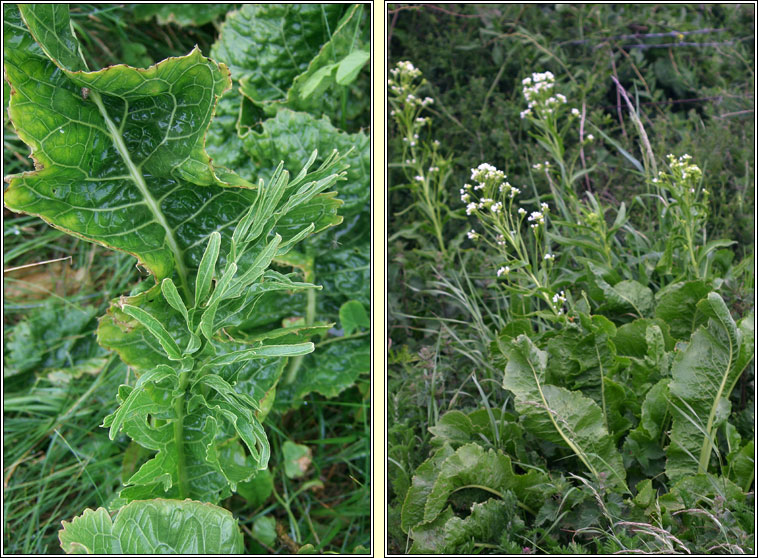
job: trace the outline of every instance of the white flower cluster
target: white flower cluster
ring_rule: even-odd
[[[508,266],[503,266],[505,267],[500,267],[497,271],[497,276],[500,277],[503,275],[507,275],[509,273],[510,269]]]
[[[398,98],[403,100],[407,105],[424,107],[433,103],[433,99],[429,97],[421,99],[414,94],[419,89],[419,84],[414,82],[415,79],[422,76],[422,72],[418,69],[414,67],[412,63],[407,61],[400,61],[395,68],[390,70],[391,77],[388,81],[389,90]],[[415,122],[422,124],[429,122],[429,118],[418,117]],[[393,109],[392,113],[394,116],[395,112]]]
[[[461,191],[461,200],[465,203],[469,203],[470,199],[469,193],[472,191],[483,190],[489,186],[494,190],[495,187],[500,193],[504,193],[512,199],[522,191],[511,185],[506,179],[505,173],[488,163],[482,163],[477,167],[471,169],[471,180],[475,182],[475,186],[466,183]],[[493,210],[496,213],[502,209],[502,203],[497,203]]]
[[[527,108],[519,114],[522,119],[532,114],[533,110],[540,115],[545,114],[551,114],[560,104],[566,104],[567,100],[565,96],[560,93],[553,95],[554,81],[554,75],[548,71],[543,73],[533,73],[531,77],[527,77],[522,80],[523,89],[522,91],[527,103]]]
[[[549,212],[549,208],[547,204],[543,202],[541,205],[541,211],[533,211],[530,215],[527,220],[532,223],[529,228],[536,229],[541,225],[545,225],[545,215]],[[523,215],[527,212],[520,207],[519,213]],[[547,256],[545,259],[548,260]]]
[[[414,66],[410,61],[401,61],[396,64],[396,67],[390,70],[390,73],[393,77],[398,78],[408,76],[406,77],[413,78],[418,77],[422,75],[421,71]]]
[[[472,240],[476,240],[481,236],[473,229],[471,229],[467,234],[468,238]]]
[[[501,181],[507,178],[505,174],[489,163],[482,163],[476,168],[471,170],[471,180],[476,181],[482,184],[489,180],[494,181]]]
[[[567,301],[564,291],[560,291],[560,293],[556,293],[552,298],[553,306],[557,310],[559,315],[563,314],[563,310],[562,305]]]

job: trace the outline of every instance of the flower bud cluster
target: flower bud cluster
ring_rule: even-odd
[[[667,157],[672,173],[677,180],[688,181],[691,179],[694,181],[699,181],[702,176],[702,171],[698,166],[689,162],[693,158],[688,154],[684,154],[677,159],[673,154],[668,154]]]

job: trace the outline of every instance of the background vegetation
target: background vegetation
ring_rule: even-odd
[[[418,468],[448,440],[455,421],[440,420],[447,412],[462,411],[476,424],[472,440],[488,448],[478,417],[487,424],[497,412],[513,412],[513,403],[501,384],[504,362],[494,342],[516,336],[517,327],[507,332],[513,304],[495,277],[499,263],[492,250],[466,236],[475,220],[467,216],[458,192],[471,178],[471,169],[485,161],[506,172],[509,182],[525,191],[527,203],[547,200],[555,213],[558,197],[532,165],[550,159],[534,125],[519,115],[526,108],[521,81],[535,72],[551,71],[569,106],[583,112],[585,143],[578,142],[578,118],[562,130],[566,152],[577,155],[577,169],[590,171],[572,181],[578,207],[591,208],[591,198],[597,200],[606,230],[611,228],[623,202],[626,210],[625,231],[635,231],[650,242],[637,245],[636,234],[621,235],[613,250],[647,246],[618,266],[630,265],[632,277],[656,291],[687,276],[660,275],[648,261],[664,254],[660,218],[644,209],[649,191],[642,167],[648,149],[613,78],[623,86],[642,124],[659,169],[665,169],[665,154],[690,154],[701,169],[710,195],[706,237],[736,241],[717,255],[716,285],[735,319],[747,315],[754,306],[754,46],[754,6],[741,5],[641,5],[397,4],[388,5],[388,68],[409,60],[426,79],[417,95],[434,99],[420,113],[432,121],[419,127],[418,151],[442,169],[424,190],[414,180],[406,131],[390,116],[389,139],[389,376],[389,552],[418,551],[401,518],[409,511],[402,508],[414,478],[430,482],[430,465]],[[592,498],[577,516],[560,517],[551,525],[543,515],[520,536],[520,548],[488,544],[484,530],[474,547],[455,547],[457,552],[611,552],[627,548],[653,552],[664,547],[577,533],[598,524]],[[574,301],[597,289],[585,262],[575,259],[576,242],[551,240],[554,248],[569,255],[552,268],[557,286],[573,293]],[[754,373],[750,363],[732,395],[734,417],[747,437],[753,439]],[[679,524],[680,531],[669,529],[693,552],[706,550],[714,533]],[[470,499],[450,500],[459,518],[473,517]],[[589,295],[590,311],[606,314],[618,326],[632,319],[600,308]],[[542,317],[535,309],[526,319],[541,332]],[[752,505],[740,512],[752,517]]]

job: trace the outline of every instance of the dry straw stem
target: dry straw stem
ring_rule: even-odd
[[[632,119],[640,135],[644,149],[643,154],[643,158],[649,175],[652,167],[652,175],[657,175],[657,167],[651,146],[649,140],[642,124],[632,104],[627,95],[626,91],[615,76],[611,76],[612,81],[613,80],[627,105]]]

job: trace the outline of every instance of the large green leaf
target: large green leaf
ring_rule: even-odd
[[[368,47],[368,26],[361,24],[365,22],[363,5],[355,4],[348,8],[336,27],[331,29],[330,38],[310,61],[306,70],[295,78],[281,103],[292,109],[310,112],[316,114],[324,113],[336,120],[340,111],[347,108],[346,103],[340,106],[336,77],[343,62],[353,54],[359,52]],[[258,93],[255,87],[251,87],[247,78],[242,78],[240,92],[254,101],[258,100]],[[266,111],[270,114],[277,110],[277,106],[264,106]]]
[[[281,109],[274,117],[264,121],[260,132],[250,132],[242,138],[243,147],[250,155],[256,167],[257,179],[269,179],[274,169],[272,162],[284,161],[285,168],[301,168],[314,150],[325,155],[336,149],[345,155],[345,160],[350,166],[346,175],[347,180],[339,187],[339,196],[346,204],[341,210],[341,214],[347,216],[363,210],[369,198],[370,190],[370,141],[368,136],[361,132],[349,134],[334,127],[326,117],[316,118],[307,113]]]
[[[666,474],[673,482],[689,474],[708,473],[711,456],[716,446],[715,439],[717,429],[728,417],[731,411],[729,396],[743,371],[753,357],[754,335],[752,316],[742,320],[738,327],[721,297],[713,291],[697,305],[697,310],[709,319],[707,323],[696,330],[685,350],[679,353],[672,364],[670,389],[672,398],[673,420],[670,442],[667,452]]]
[[[674,283],[656,293],[656,300],[655,317],[663,320],[669,325],[672,336],[677,339],[688,339],[698,326],[706,321],[705,316],[697,310],[697,303],[709,294],[709,287],[704,281],[693,281]]]
[[[172,23],[182,27],[189,26],[201,26],[220,18],[236,6],[233,4],[188,4],[135,4],[130,6],[136,21],[144,21],[155,17],[160,26]]]
[[[347,339],[332,338],[329,344],[315,351],[305,359],[304,365],[299,368],[297,377],[280,391],[284,402],[302,398],[309,393],[316,392],[328,397],[334,397],[349,387],[353,385],[361,374],[369,375],[370,369],[370,346],[367,337]]]
[[[449,456],[453,455],[454,451],[449,445],[444,445],[417,468],[413,476],[411,485],[406,494],[401,511],[401,527],[405,533],[409,533],[410,529],[424,522],[424,512],[427,499],[439,474],[439,468]]]
[[[321,46],[329,40],[329,29],[335,29],[345,6],[335,4],[250,4],[242,6],[238,11],[228,15],[221,29],[220,37],[211,50],[212,59],[223,61],[229,66],[236,81],[244,80],[249,94],[257,102],[271,101],[283,99],[295,78],[306,70]]]
[[[83,71],[84,61],[76,55],[77,42],[69,26],[67,8],[59,5],[23,5],[20,12],[32,33],[11,17],[6,23],[5,71],[12,88],[9,114],[20,137],[31,146],[38,170],[11,177],[4,203],[12,209],[38,215],[55,226],[82,238],[134,254],[160,279],[176,270],[183,288],[188,289],[188,259],[192,245],[220,223],[197,217],[200,207],[204,216],[219,212],[228,220],[247,206],[238,189],[224,188],[214,176],[203,147],[203,136],[212,117],[216,100],[230,84],[228,70],[203,57],[197,49],[187,56],[169,59],[144,70],[119,65],[92,72]],[[33,35],[46,54],[57,57],[50,59],[31,45]]]
[[[546,370],[548,383],[562,386],[572,391],[579,391],[591,397],[599,404],[605,408],[603,383],[607,377],[611,377],[616,367],[615,346],[609,341],[616,335],[616,328],[614,324],[602,316],[590,316],[581,315],[581,326],[567,327],[549,340],[547,347],[549,357]]]
[[[606,427],[601,408],[591,399],[580,393],[544,383],[547,366],[547,353],[537,348],[527,336],[521,335],[506,347],[508,360],[503,379],[503,387],[515,393],[517,410],[524,415],[524,427],[536,436],[570,449],[593,475],[594,479],[607,485],[625,489],[625,471],[622,460]]]
[[[64,521],[59,536],[61,546],[67,554],[141,554],[145,555],[166,554],[238,554],[243,552],[243,538],[236,521],[230,512],[213,505],[187,500],[156,499],[133,502],[122,508],[112,518],[104,508],[88,509],[70,522]]]
[[[506,491],[511,490],[527,509],[535,510],[541,504],[541,495],[534,488],[546,480],[545,475],[533,470],[523,475],[514,473],[510,457],[492,449],[485,451],[479,444],[473,443],[460,447],[439,466],[439,471],[424,506],[424,521],[429,522],[436,518],[442,511],[451,495],[466,488],[482,490],[493,496],[504,498]]]

